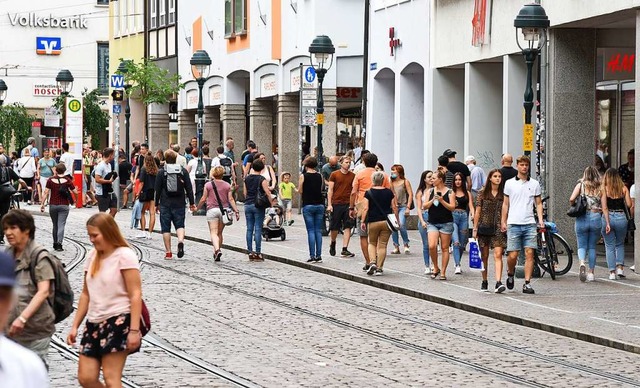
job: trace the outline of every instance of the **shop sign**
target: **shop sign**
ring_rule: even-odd
[[[61,55],[61,37],[36,37],[36,53],[39,55]]]
[[[44,126],[47,127],[59,127],[60,125],[60,112],[54,107],[48,107],[44,109]]]
[[[56,84],[52,84],[34,84],[33,87],[32,93],[34,97],[55,97],[60,95],[61,91]]]
[[[623,48],[619,49],[604,49],[604,64],[603,69],[604,71],[603,80],[622,80],[635,79],[635,63],[636,59],[635,54],[635,50],[631,48]]]
[[[64,17],[56,17],[50,14],[45,16],[41,16],[33,12],[25,14],[7,14],[11,25],[14,26],[18,25],[23,27],[36,28],[56,28],[79,29],[88,29],[87,20],[84,15],[79,15]]]
[[[186,109],[197,109],[199,97],[198,92],[198,90],[191,90],[187,92],[187,105]]]
[[[394,53],[397,48],[397,47],[401,46],[401,41],[394,36],[396,36],[394,27],[390,27],[392,28],[389,28],[389,39],[390,55],[394,57]]]
[[[493,6],[487,7],[487,3],[492,3],[494,0],[474,0],[474,12],[472,22],[472,45],[476,47],[489,43],[489,37],[490,25],[487,24],[487,20],[491,20],[490,13]]]
[[[290,71],[290,92],[296,92],[300,90],[301,82],[301,77],[300,70],[301,69],[297,68]]]
[[[338,99],[343,100],[361,100],[361,98],[362,88],[358,88],[356,87],[352,88],[342,87],[338,87],[336,90],[336,95]]]
[[[261,90],[260,97],[268,97],[273,96],[277,94],[277,85],[276,76],[273,74],[269,74],[264,76],[260,79]]]
[[[214,106],[217,105],[222,105],[222,86],[220,85],[213,85],[209,90],[209,104]]]

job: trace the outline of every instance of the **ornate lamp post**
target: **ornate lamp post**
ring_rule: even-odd
[[[1,79],[0,80],[0,106],[2,106],[6,98],[8,87],[5,82]]]
[[[527,78],[524,96],[525,121],[524,130],[524,135],[526,146],[524,151],[526,155],[530,156],[533,145],[533,137],[532,114],[534,93],[532,87],[532,75],[533,65],[541,49],[546,42],[546,32],[550,25],[550,22],[543,7],[536,3],[526,5],[521,9],[514,21],[514,25],[516,28],[516,41],[525,59],[527,67]],[[518,33],[520,29],[525,43],[523,48]]]
[[[323,86],[324,77],[332,65],[335,49],[330,38],[325,35],[318,35],[312,42],[309,48],[311,66],[313,67],[317,75],[318,79],[317,108],[317,138],[318,158],[319,166],[324,162],[323,151],[323,145],[322,141],[323,137],[324,111]]]
[[[196,171],[196,197],[201,198],[206,178],[204,168],[202,148],[203,140],[203,120],[204,108],[202,91],[209,73],[210,66],[212,62],[208,54],[205,50],[198,50],[193,55],[190,61],[192,68],[192,73],[197,82],[199,92],[197,114],[198,117],[197,128],[198,154],[199,160]]]
[[[127,80],[126,75],[128,71],[127,67],[131,60],[122,60],[119,65],[117,72],[120,74],[124,75],[125,81],[124,87],[125,93],[126,102],[125,111],[125,143],[126,141],[125,149],[126,153],[129,158],[131,157],[129,153],[130,151],[129,147],[130,143],[130,118],[131,114],[129,93],[128,91],[132,86]]]
[[[56,77],[57,86],[59,90],[61,90],[63,95],[65,99],[64,101],[62,115],[63,113],[63,126],[62,141],[66,143],[66,98],[72,90],[73,86],[74,78],[70,71],[66,69],[62,69],[64,70],[60,70]]]

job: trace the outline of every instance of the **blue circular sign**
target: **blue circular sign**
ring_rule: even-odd
[[[315,81],[316,77],[316,72],[314,68],[312,67],[308,67],[305,72],[305,78],[306,82],[311,83]]]

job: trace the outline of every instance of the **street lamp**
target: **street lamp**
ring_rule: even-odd
[[[199,159],[196,170],[196,197],[201,197],[204,189],[204,185],[206,178],[204,164],[202,160],[203,156],[202,150],[203,138],[203,116],[204,112],[203,95],[203,88],[209,73],[210,66],[212,62],[208,54],[205,50],[197,50],[193,55],[190,61],[192,68],[192,73],[197,82],[199,92],[197,113],[198,117],[197,127],[198,155]]]
[[[60,70],[56,77],[57,87],[62,93],[65,98],[63,101],[63,107],[62,111],[63,115],[63,126],[62,141],[66,143],[66,98],[71,91],[73,86],[74,78],[70,71],[66,69],[62,69],[64,70]]]
[[[323,136],[324,112],[323,85],[324,77],[333,64],[333,58],[335,49],[330,38],[325,35],[318,35],[312,42],[309,48],[310,58],[311,65],[317,74],[318,80],[317,105],[317,137],[318,159],[319,165],[323,164],[323,146],[322,142]]]
[[[543,7],[534,3],[523,6],[514,21],[514,25],[516,28],[516,41],[525,59],[527,67],[527,77],[524,95],[525,123],[525,143],[530,144],[525,151],[525,155],[531,155],[533,132],[531,115],[533,107],[533,101],[534,95],[532,87],[532,70],[534,62],[540,51],[546,42],[546,32],[550,25],[550,22]],[[525,43],[523,48],[518,33],[518,29],[522,33]],[[529,136],[529,143],[527,141]]]
[[[128,66],[132,60],[122,60],[119,65],[117,71],[120,74],[124,75],[125,81],[124,85],[126,102],[125,111],[125,142],[126,140],[125,148],[126,154],[130,157],[129,151],[130,137],[130,118],[131,114],[129,93],[128,91],[132,86],[127,80],[126,74],[128,73]]]
[[[0,80],[0,106],[2,106],[6,97],[8,87],[5,82],[1,79]]]

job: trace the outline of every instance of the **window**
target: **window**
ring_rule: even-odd
[[[150,5],[149,7],[150,11],[150,28],[155,29],[153,28],[157,28],[157,0],[151,0],[149,1]]]
[[[246,0],[225,0],[225,37],[231,37],[237,35],[242,35],[246,34],[247,27],[246,12],[247,5],[246,4]]]
[[[107,5],[109,4],[109,0],[97,0],[96,4],[99,5]]]
[[[175,24],[176,20],[175,19],[176,8],[175,6],[176,0],[169,0],[169,9],[168,24]]]
[[[98,42],[97,45],[97,86],[100,92],[100,95],[108,95],[109,85],[109,44],[107,43]]]
[[[136,32],[135,22],[136,4],[136,0],[128,0],[127,21],[127,29],[129,34],[132,34]]]
[[[120,25],[120,30],[122,35],[127,35],[129,32],[128,25],[127,20],[128,22],[128,1],[132,1],[130,0],[120,0],[118,1],[120,9],[119,15]]]
[[[166,24],[166,4],[165,0],[159,0],[159,27],[165,26]]]
[[[118,2],[113,5],[113,9],[114,13],[113,18],[113,22],[114,36],[116,37],[120,36],[120,3]]]
[[[144,0],[136,0],[136,9],[135,14],[136,12],[135,18],[136,32],[139,32],[143,31],[144,27]]]

